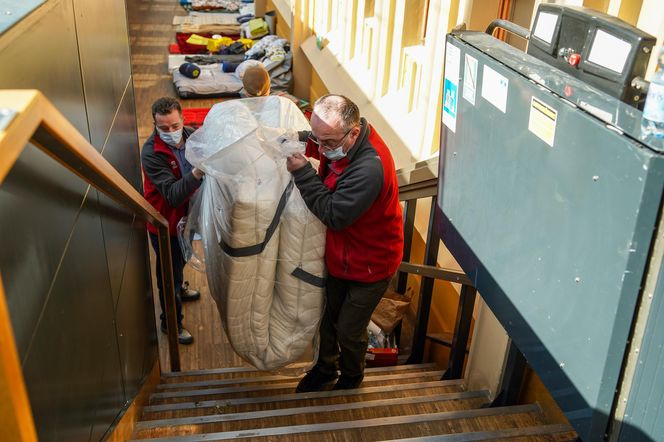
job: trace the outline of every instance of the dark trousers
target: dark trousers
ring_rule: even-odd
[[[182,323],[183,316],[182,311],[182,306],[179,292],[183,284],[183,275],[184,267],[186,263],[183,257],[178,239],[177,237],[170,237],[173,275],[175,291],[176,305],[178,324]],[[161,264],[159,250],[158,236],[150,231],[149,233],[150,241],[156,254],[156,265],[157,281],[161,311],[160,318],[165,324],[163,286],[161,272],[160,268]]]
[[[363,375],[365,364],[365,356],[368,345],[367,327],[373,312],[386,290],[391,278],[372,283],[364,283],[336,278],[332,276],[328,276],[326,287],[326,304],[320,328],[320,346],[317,366],[323,372],[332,373],[339,367],[341,374],[351,377]]]

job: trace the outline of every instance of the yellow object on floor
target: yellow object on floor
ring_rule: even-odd
[[[257,18],[249,21],[248,27],[252,38],[256,38],[261,37],[268,34],[269,30],[266,22],[261,18]]]
[[[193,34],[187,39],[187,43],[191,44],[196,45],[206,46],[207,50],[211,52],[218,52],[222,46],[227,46],[232,45],[233,41],[230,37],[210,38],[204,37],[197,34]]]

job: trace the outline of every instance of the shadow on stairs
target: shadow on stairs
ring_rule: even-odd
[[[540,408],[535,404],[506,407],[484,408],[489,402],[487,391],[465,391],[463,380],[440,381],[442,373],[433,363],[366,369],[364,381],[359,389],[296,394],[297,378],[268,374],[245,368],[229,368],[164,375],[156,392],[152,394],[133,435],[134,440],[176,441],[183,442],[223,440],[356,441],[409,440],[444,441],[516,440],[523,441],[573,441],[576,435],[570,426],[546,423]]]

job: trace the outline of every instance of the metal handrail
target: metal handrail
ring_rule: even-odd
[[[529,40],[531,35],[528,29],[504,19],[494,19],[488,26],[485,32],[491,36],[496,28],[501,28],[524,39]]]
[[[144,220],[156,226],[158,230],[162,280],[165,297],[165,312],[167,323],[171,371],[180,371],[175,296],[171,259],[170,240],[167,220],[135,189],[120,174],[57,109],[42,93],[36,90],[0,90],[0,185],[2,184],[26,145],[30,142],[82,179],[117,202],[125,206]],[[2,423],[8,422],[14,431],[21,436],[21,440],[36,440],[36,434],[8,310],[2,279],[0,274],[0,390],[7,386],[12,402],[8,408],[15,414],[3,417]]]

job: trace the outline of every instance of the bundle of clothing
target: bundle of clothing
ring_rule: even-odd
[[[316,359],[318,326],[323,311],[325,227],[307,208],[286,169],[286,157],[296,151],[304,151],[299,142],[282,142],[281,138],[286,132],[309,129],[308,123],[296,105],[286,98],[270,96],[221,102],[212,107],[203,126],[188,139],[186,153],[189,162],[206,173],[204,182],[195,197],[181,238],[190,238],[197,232],[203,239],[204,261],[210,292],[216,303],[228,340],[238,355],[260,370],[275,371],[296,363],[313,363]],[[185,252],[193,250],[190,245],[184,244]]]

